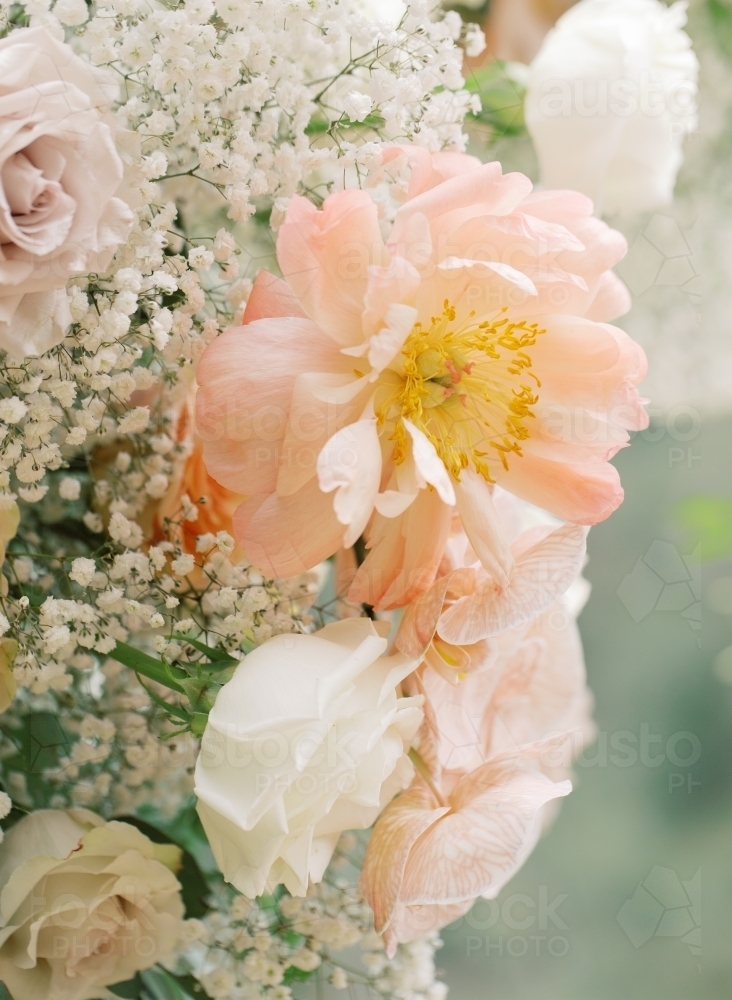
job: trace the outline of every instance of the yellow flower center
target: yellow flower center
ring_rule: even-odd
[[[532,361],[526,351],[544,331],[534,323],[510,321],[502,311],[497,319],[475,323],[472,314],[464,326],[455,327],[455,311],[446,300],[442,316],[432,318],[429,329],[416,323],[403,345],[403,374],[376,410],[380,425],[394,425],[391,437],[395,444],[392,456],[397,465],[405,460],[411,440],[403,422],[405,418],[421,430],[432,443],[448,471],[459,481],[461,471],[470,465],[489,482],[494,481],[490,471],[491,463],[498,459],[507,470],[509,453],[521,456],[521,443],[530,436],[528,422],[536,416],[533,409],[538,401],[539,380],[532,370]]]

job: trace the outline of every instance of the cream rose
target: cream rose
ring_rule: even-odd
[[[592,197],[598,212],[642,212],[670,203],[681,160],[683,137],[696,127],[696,83],[699,65],[687,34],[682,30],[686,20],[686,3],[677,2],[669,8],[657,0],[582,0],[559,19],[530,66],[525,108],[526,122],[538,154],[542,184],[548,188],[572,188]]]
[[[179,883],[169,867],[178,867],[181,851],[172,845],[155,844],[134,827],[123,822],[107,822],[85,809],[39,810],[21,820],[7,832],[0,849],[0,977],[15,1000],[96,1000],[110,995],[104,987],[130,979],[138,970],[148,968],[172,951],[180,931],[183,912]]]
[[[384,656],[388,641],[381,636],[385,624],[362,619],[347,619],[327,626],[314,635],[283,635],[274,637],[249,654],[219,693],[208,720],[195,773],[198,811],[223,876],[245,895],[253,897],[283,882],[292,895],[305,895],[309,881],[319,882],[343,830],[369,827],[392,797],[410,781],[414,771],[406,753],[422,718],[420,699],[400,697],[398,686],[417,664],[403,655]]]
[[[105,117],[118,91],[117,83],[103,71],[83,61],[67,46],[40,27],[16,30],[0,41],[0,347],[18,358],[42,353],[61,341],[71,320],[65,288],[70,276],[106,269],[115,251],[130,231],[133,216],[126,204],[114,196],[122,179],[122,163],[115,147],[113,122]]]

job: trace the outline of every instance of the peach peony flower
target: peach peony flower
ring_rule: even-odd
[[[426,695],[424,723],[413,758],[420,772],[410,789],[392,801],[375,825],[363,867],[360,887],[374,911],[376,929],[383,934],[390,953],[397,945],[441,927],[468,911],[478,897],[494,898],[528,857],[546,824],[550,804],[572,789],[566,775],[571,759],[592,737],[591,697],[586,687],[581,644],[575,623],[562,600],[534,621],[485,641],[472,673],[456,686],[425,664],[404,688]]]
[[[15,30],[0,41],[0,262],[0,347],[18,358],[42,353],[61,341],[71,320],[64,287],[71,276],[104,269],[132,227],[133,215],[124,202],[114,196],[122,179],[122,163],[114,145],[114,125],[104,117],[119,92],[114,77],[77,57],[69,46],[55,39],[44,27]]]
[[[494,482],[568,521],[589,525],[605,518],[623,500],[618,474],[607,461],[647,419],[635,387],[646,373],[643,352],[620,330],[605,322],[627,309],[628,293],[610,269],[625,253],[625,239],[592,216],[592,202],[573,192],[533,192],[528,178],[460,154],[430,154],[418,148],[392,147],[384,168],[406,156],[413,165],[406,200],[398,211],[387,243],[382,238],[375,203],[367,192],[350,190],[329,195],[320,211],[304,198],[293,197],[278,237],[278,261],[285,280],[259,275],[241,327],[229,330],[206,349],[199,366],[198,422],[208,471],[227,488],[247,495],[233,522],[249,559],[272,576],[295,575],[365,535],[370,552],[355,578],[348,597],[384,608],[403,606],[434,582],[456,508],[482,566],[506,585],[495,550],[496,516],[490,495]]]

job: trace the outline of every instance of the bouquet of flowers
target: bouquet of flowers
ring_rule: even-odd
[[[628,309],[628,293],[612,271],[627,247],[580,192],[544,188],[466,152],[469,129],[500,129],[506,111],[466,81],[465,59],[483,50],[481,29],[422,0],[381,19],[349,0],[2,0],[0,54],[0,741],[0,992],[16,1000],[289,998],[307,985],[406,1000],[443,1000],[447,987],[434,977],[438,932],[483,897],[493,898],[523,863],[571,787],[571,763],[594,732],[576,618],[589,590],[582,577],[587,529],[618,507],[623,491],[610,459],[647,420],[637,388],[646,373],[643,351],[611,321]]]

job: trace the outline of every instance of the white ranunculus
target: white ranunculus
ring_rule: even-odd
[[[670,202],[681,161],[683,137],[696,127],[696,83],[699,64],[683,27],[686,22],[686,3],[678,2],[669,8],[657,0],[582,0],[559,19],[531,65],[525,105],[526,122],[538,154],[542,184],[549,189],[568,188],[581,191],[593,199],[598,213],[649,211]]]
[[[155,844],[132,825],[121,822],[108,822],[86,809],[46,810],[31,813],[8,831],[0,848],[0,978],[16,1000],[93,1000],[110,996],[105,987],[132,978],[138,970],[147,969],[172,952],[182,927],[183,908],[178,881],[170,869],[179,866],[181,851],[172,844]]]
[[[72,319],[65,287],[71,276],[104,270],[132,227],[133,215],[125,203],[114,196],[122,181],[123,165],[115,147],[114,120],[106,115],[118,94],[118,83],[109,72],[88,64],[41,26],[13,31],[0,41],[0,347],[18,358],[43,353],[61,341]]]
[[[320,881],[342,831],[369,827],[392,797],[409,783],[414,772],[406,753],[423,716],[417,699],[400,697],[398,686],[417,664],[403,655],[385,656],[384,624],[351,618],[327,626],[314,635],[282,635],[274,637],[248,655],[218,695],[207,724],[195,773],[198,811],[215,856],[225,878],[247,896],[254,897],[282,882],[293,895],[305,895],[309,881]]]

